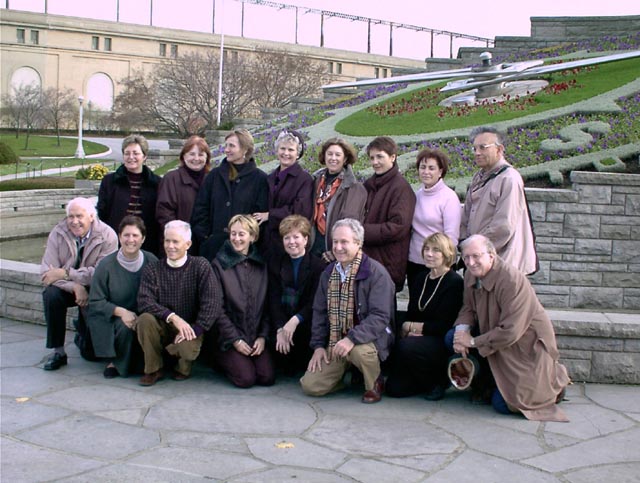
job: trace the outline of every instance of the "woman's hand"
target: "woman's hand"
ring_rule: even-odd
[[[137,318],[137,314],[122,307],[116,307],[114,310],[113,315],[119,317],[126,326],[130,329],[135,330],[135,322]]]
[[[252,215],[255,220],[260,224],[268,220],[269,216],[269,212],[265,212],[257,212]]]
[[[402,329],[401,337],[414,336],[422,336],[423,327],[423,323],[406,321],[402,325]]]
[[[253,350],[244,340],[240,339],[237,339],[233,344],[234,349],[241,354],[247,356],[251,356]]]
[[[292,340],[294,334],[297,327],[300,322],[297,316],[292,316],[289,320],[282,328],[278,329],[276,337],[276,350],[283,354],[288,354],[291,348],[294,344]]]
[[[251,354],[249,354],[253,357],[256,357],[262,354],[265,348],[265,341],[264,337],[258,337],[255,341],[253,347]]]

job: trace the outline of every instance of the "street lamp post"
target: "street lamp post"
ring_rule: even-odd
[[[77,148],[75,153],[75,157],[81,159],[85,159],[85,153],[83,147],[82,141],[83,133],[83,100],[84,100],[83,96],[78,96],[79,106],[79,112],[78,135],[78,143]]]

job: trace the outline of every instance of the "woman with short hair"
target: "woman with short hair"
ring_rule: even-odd
[[[280,243],[279,226],[282,220],[287,216],[297,214],[311,220],[313,215],[313,178],[300,165],[298,161],[302,158],[305,149],[303,138],[299,132],[289,129],[284,129],[278,136],[275,143],[280,166],[268,175],[269,195],[268,211],[262,212],[255,212],[253,216],[261,224],[266,222],[265,239],[264,243],[268,252],[282,253],[282,244]]]
[[[120,223],[125,216],[130,215],[139,216],[143,220],[147,230],[143,249],[158,255],[160,247],[160,234],[156,217],[156,211],[157,193],[161,178],[153,173],[145,164],[149,149],[148,141],[142,136],[135,134],[125,138],[122,143],[123,163],[114,173],[107,174],[103,179],[100,185],[97,206],[99,218],[117,231]]]
[[[206,140],[198,136],[191,136],[185,143],[180,153],[178,168],[167,173],[160,182],[156,208],[156,217],[162,234],[165,224],[173,220],[190,221],[197,194],[211,167],[211,152]],[[189,252],[198,253],[197,247],[192,245]]]
[[[353,146],[340,138],[331,138],[322,145],[318,158],[320,164],[325,166],[313,174],[315,203],[313,221],[313,245],[310,251],[315,255],[324,259],[327,263],[333,261],[331,233],[331,228],[336,221],[345,218],[356,219],[363,222],[367,192],[363,185],[356,179],[351,167],[357,160],[357,154]]]
[[[272,385],[275,380],[274,365],[266,342],[272,330],[265,304],[267,295],[267,270],[263,260],[255,245],[259,235],[259,227],[257,222],[251,215],[235,215],[228,223],[229,239],[225,241],[212,264],[223,290],[224,312],[214,325],[213,334],[214,345],[213,350],[214,361],[222,370],[227,378],[238,387],[247,388],[256,384],[267,386]]]
[[[447,360],[451,354],[445,345],[444,336],[452,326],[462,305],[463,285],[463,278],[451,269],[456,256],[456,249],[451,239],[443,233],[436,233],[427,237],[423,242],[422,253],[425,266],[428,270],[419,273],[409,291],[410,296],[406,320],[402,325],[402,337],[396,344],[386,388],[386,393],[397,398],[424,393],[427,400],[438,400],[442,398],[448,383],[446,371]]]
[[[118,229],[120,250],[107,256],[98,264],[92,277],[88,308],[88,323],[96,356],[109,360],[103,374],[105,378],[113,378],[118,376],[127,377],[129,372],[142,368],[143,358],[135,332],[138,314],[137,303],[137,295],[143,267],[157,260],[156,256],[149,252],[141,250],[146,234],[144,222],[139,217],[128,215],[123,218]]]
[[[416,206],[413,214],[412,229],[407,270],[407,280],[410,287],[419,272],[425,270],[423,257],[421,252],[424,240],[428,236],[434,233],[443,233],[450,237],[453,243],[457,247],[460,230],[460,222],[462,214],[462,207],[457,195],[444,181],[450,162],[448,156],[442,151],[438,149],[423,149],[417,154],[415,166],[422,185],[416,193]]]
[[[307,366],[312,354],[309,344],[311,335],[312,306],[320,275],[325,265],[319,258],[309,252],[308,247],[311,231],[311,223],[301,215],[290,215],[281,222],[279,229],[285,253],[274,255],[268,261],[269,281],[269,304],[271,320],[276,330],[276,357],[284,372],[290,374],[304,370]]]

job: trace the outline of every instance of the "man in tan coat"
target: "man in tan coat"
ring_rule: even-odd
[[[493,127],[478,127],[470,133],[476,165],[481,169],[474,176],[466,194],[460,229],[460,240],[464,239],[474,234],[481,234],[490,239],[496,248],[498,255],[506,262],[512,265],[526,275],[536,273],[538,264],[533,233],[521,175],[504,158],[505,136]]]
[[[552,324],[527,278],[520,272],[497,256],[495,248],[489,239],[481,235],[473,235],[461,243],[463,259],[467,266],[464,282],[464,303],[455,323],[454,351],[466,357],[470,348],[476,348],[480,356],[486,358],[497,387],[493,393],[491,402],[494,408],[500,413],[520,412],[529,420],[568,421],[567,417],[556,405],[562,398],[569,379],[566,369],[559,361],[559,356]]]

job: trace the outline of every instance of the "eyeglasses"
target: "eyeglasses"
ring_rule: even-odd
[[[483,152],[485,151],[492,146],[502,146],[501,144],[497,143],[489,143],[485,144],[473,145],[470,150],[474,153],[477,151]]]
[[[481,252],[483,253],[479,253],[468,255],[463,256],[462,258],[465,263],[468,263],[471,259],[475,262],[479,261],[482,257],[484,255],[488,253],[489,252]]]

